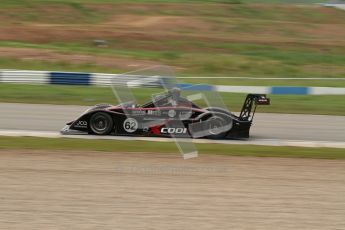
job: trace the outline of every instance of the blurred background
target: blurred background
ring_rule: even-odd
[[[345,87],[345,12],[342,8],[344,1],[327,1],[323,2],[310,0],[295,1],[281,0],[198,0],[182,1],[148,0],[132,1],[110,0],[0,0],[0,69],[120,73],[157,65],[167,65],[173,67],[177,77],[187,77],[181,81],[200,84],[243,86],[298,86]],[[0,84],[0,102],[16,102],[89,105],[114,99],[109,89],[70,86],[27,86]],[[344,95],[273,95],[273,106],[263,108],[263,112],[329,114],[338,115],[345,115]],[[240,109],[243,95],[227,93],[223,95],[227,104],[236,110]]]

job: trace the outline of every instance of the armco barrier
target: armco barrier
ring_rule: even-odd
[[[131,75],[104,74],[100,73],[87,73],[65,72],[32,71],[31,71],[5,70],[0,71],[0,83],[38,84],[51,84],[74,85],[84,85],[107,86],[111,84],[124,85],[126,84],[130,87],[137,87],[141,86],[146,87],[161,87],[162,82],[164,79],[157,76],[153,77],[147,77]],[[345,88],[335,87],[305,87],[275,86],[271,87],[261,86],[232,86],[218,85],[214,86],[201,84],[200,85],[186,84],[177,84],[177,87],[186,90],[214,90],[220,92],[245,93],[277,94],[304,95],[345,95]]]

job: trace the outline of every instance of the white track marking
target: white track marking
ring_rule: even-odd
[[[175,78],[182,79],[237,79],[262,80],[345,80],[345,78],[326,78],[316,77],[306,78],[288,77],[229,77],[225,76],[205,77],[200,76],[198,77],[177,77]]]
[[[182,139],[181,137],[181,141],[192,141],[195,143],[224,144],[247,145],[277,146],[284,146],[307,147],[316,147],[339,148],[345,148],[345,142],[333,141],[321,141],[299,140],[270,139],[259,139],[237,140],[221,140],[199,139]],[[0,136],[25,137],[31,137],[54,138],[63,138],[86,139],[97,139],[110,140],[133,141],[138,141],[165,142],[173,142],[173,139],[167,138],[145,137],[116,136],[110,136],[82,135],[63,135],[57,132],[43,131],[16,130],[15,130],[0,130]]]

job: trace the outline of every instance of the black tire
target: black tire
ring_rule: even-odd
[[[90,128],[92,132],[93,133],[99,135],[106,135],[110,133],[113,129],[113,127],[114,123],[112,118],[108,113],[102,112],[98,112],[94,114],[93,114],[90,119]]]

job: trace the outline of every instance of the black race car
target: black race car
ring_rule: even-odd
[[[200,108],[192,102],[180,96],[180,90],[174,89],[157,96],[151,101],[141,106],[128,102],[115,106],[107,104],[100,104],[92,107],[86,111],[78,118],[68,123],[61,131],[62,134],[79,134],[84,133],[100,135],[146,136],[171,137],[184,137],[201,138],[224,139],[229,138],[233,139],[242,138],[248,138],[250,129],[255,111],[257,105],[270,105],[270,100],[263,94],[248,94],[243,105],[240,115],[238,116],[223,108],[212,107],[206,108]]]

